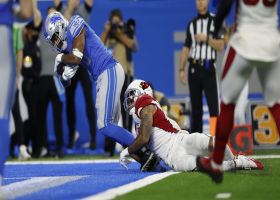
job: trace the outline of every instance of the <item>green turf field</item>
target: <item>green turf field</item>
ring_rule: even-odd
[[[173,175],[167,178],[143,188],[134,191],[116,199],[138,200],[149,200],[147,199],[155,200],[157,199],[162,200],[166,199],[170,200],[185,199],[195,200],[206,199],[217,199],[216,196],[219,193],[230,193],[232,196],[226,199],[243,200],[280,200],[280,159],[261,159],[265,167],[264,171],[251,170],[247,170],[232,172],[226,172],[224,178],[224,182],[218,185],[214,184],[208,176],[197,172],[183,173]],[[254,153],[261,155],[276,154],[280,155],[280,150],[259,150]]]

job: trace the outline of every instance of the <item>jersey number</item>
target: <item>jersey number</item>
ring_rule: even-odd
[[[264,6],[269,7],[273,7],[275,4],[277,0],[262,0],[264,5]],[[260,0],[243,0],[243,2],[247,5],[253,6],[257,4],[259,1]]]

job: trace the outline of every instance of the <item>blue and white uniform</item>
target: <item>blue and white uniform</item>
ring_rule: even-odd
[[[11,108],[13,100],[15,85],[15,79],[16,73],[14,56],[13,54],[12,31],[12,27],[13,17],[12,8],[13,0],[0,0],[0,24],[1,46],[4,48],[0,48],[0,77],[1,81],[0,88],[1,93],[0,100],[0,177],[3,173],[4,162],[6,161],[8,155],[9,133],[9,115]]]
[[[124,80],[124,72],[122,66],[115,60],[110,52],[106,48],[93,29],[79,16],[75,15],[70,20],[67,29],[67,53],[72,52],[72,46],[75,38],[80,34],[83,29],[85,30],[85,45],[81,65],[87,68],[92,77],[96,83],[96,99],[97,121],[97,126],[100,132],[118,142],[124,145],[129,145],[133,142],[134,138],[131,133],[121,127],[117,126],[120,114],[120,95]]]

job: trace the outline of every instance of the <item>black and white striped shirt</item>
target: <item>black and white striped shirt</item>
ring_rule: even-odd
[[[186,32],[186,38],[184,46],[190,49],[189,58],[191,58],[195,60],[211,60],[215,61],[216,59],[216,50],[211,47],[207,42],[196,42],[195,37],[196,34],[201,33],[206,35],[209,37],[213,37],[214,29],[214,15],[208,12],[204,15],[199,15],[189,22]],[[221,39],[224,37],[220,35],[219,38],[214,38],[217,39]]]

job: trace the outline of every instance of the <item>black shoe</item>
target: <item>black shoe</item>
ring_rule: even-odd
[[[56,151],[56,156],[59,158],[63,158],[64,156],[64,150],[62,149],[60,149]]]
[[[90,143],[90,147],[88,147],[92,150],[95,150],[96,148],[96,140],[91,140]]]

